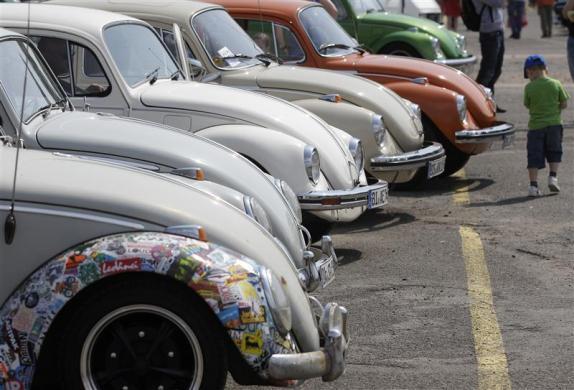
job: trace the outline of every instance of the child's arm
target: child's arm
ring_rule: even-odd
[[[563,110],[567,108],[567,100],[560,102],[560,109]]]
[[[529,109],[530,104],[530,100],[527,87],[526,89],[525,87],[524,92],[524,96],[523,103],[526,108]]]
[[[567,101],[570,97],[566,90],[564,89],[563,85],[559,82],[558,81],[559,87],[559,106],[561,110],[567,108]]]

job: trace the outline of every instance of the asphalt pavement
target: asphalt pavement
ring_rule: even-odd
[[[541,171],[540,183],[546,195],[535,199],[526,197],[528,184],[525,149],[527,112],[522,106],[522,92],[526,81],[522,77],[522,64],[527,54],[544,54],[549,61],[551,74],[563,81],[573,96],[574,90],[566,62],[566,32],[555,26],[555,37],[541,40],[537,13],[530,9],[528,26],[519,41],[507,39],[503,74],[496,88],[496,101],[508,111],[501,119],[515,123],[518,129],[515,144],[509,149],[496,149],[472,158],[466,167],[454,177],[437,179],[426,190],[411,192],[393,192],[387,209],[367,213],[354,223],[335,228],[333,239],[341,262],[335,281],[317,295],[323,301],[336,301],[348,307],[352,340],[348,351],[346,373],[334,383],[324,383],[319,379],[305,382],[304,389],[574,389],[574,194],[574,103],[565,112],[564,161],[559,172],[561,193],[549,196],[546,186],[547,171]],[[479,55],[478,36],[461,30],[466,35],[470,50]],[[240,388],[229,378],[228,388]]]

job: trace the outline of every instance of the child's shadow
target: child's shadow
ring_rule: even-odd
[[[528,202],[539,199],[543,198],[552,197],[558,195],[558,193],[549,193],[539,197],[522,196],[498,200],[500,201],[488,202],[472,203],[466,206],[469,207],[474,207],[495,206],[502,206]]]

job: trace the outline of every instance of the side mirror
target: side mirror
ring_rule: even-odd
[[[190,75],[194,78],[201,78],[207,74],[207,70],[200,61],[195,59],[187,58],[188,68],[189,66]]]

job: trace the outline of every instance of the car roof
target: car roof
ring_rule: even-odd
[[[227,8],[233,8],[237,10],[248,11],[259,11],[271,14],[279,13],[288,16],[296,15],[299,10],[305,7],[315,5],[319,6],[319,4],[314,2],[302,0],[258,0],[260,1],[252,0],[214,0],[214,2]]]
[[[23,37],[22,35],[16,32],[6,29],[0,27],[0,38],[8,37],[10,36],[19,37]]]
[[[104,11],[75,7],[65,6],[50,4],[30,4],[18,3],[8,4],[0,3],[0,12],[2,23],[20,27],[26,27],[27,23],[28,7],[30,7],[30,23],[32,23],[34,28],[40,27],[49,29],[51,25],[63,27],[68,30],[74,30],[97,37],[101,35],[102,26],[112,23],[131,21],[140,23],[144,23],[131,17],[120,14]]]

